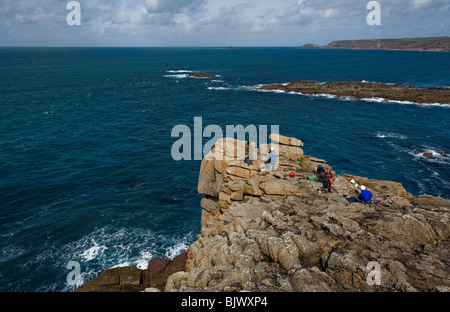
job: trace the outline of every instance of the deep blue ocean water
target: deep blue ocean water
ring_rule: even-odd
[[[201,197],[196,190],[200,160],[176,161],[171,158],[171,146],[178,139],[170,137],[172,128],[181,123],[193,129],[194,117],[202,117],[203,125],[217,124],[225,130],[225,125],[279,125],[281,134],[303,139],[306,154],[326,159],[338,174],[347,173],[400,182],[414,195],[425,193],[450,198],[450,159],[438,155],[438,150],[450,154],[449,126],[450,106],[404,104],[252,91],[251,86],[269,83],[284,83],[299,79],[323,81],[373,81],[427,87],[450,86],[450,54],[429,52],[324,50],[304,50],[292,48],[240,48],[233,50],[211,48],[0,48],[0,243],[0,291],[70,291],[75,288],[65,280],[71,270],[66,268],[69,261],[80,262],[83,281],[91,280],[102,270],[115,266],[131,265],[143,268],[152,257],[172,257],[188,248],[200,231]],[[186,71],[214,73],[221,76],[211,79],[185,78]],[[436,154],[434,161],[420,156],[427,150]]]

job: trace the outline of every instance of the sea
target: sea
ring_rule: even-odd
[[[200,233],[201,197],[196,191],[201,160],[194,157],[175,161],[171,150],[182,135],[171,131],[178,125],[190,130],[194,141],[194,119],[201,118],[203,129],[209,125],[217,125],[225,131],[227,126],[279,126],[279,133],[303,140],[305,154],[325,159],[339,175],[350,174],[400,182],[412,195],[429,194],[450,199],[450,158],[439,153],[450,154],[450,105],[421,105],[409,102],[389,102],[382,99],[366,99],[338,98],[324,94],[319,96],[255,91],[254,86],[275,83],[287,83],[294,80],[379,82],[421,87],[450,86],[450,52],[297,49],[293,47],[191,48],[0,48],[0,292],[69,292],[111,267],[128,266],[146,268],[149,260],[155,258],[171,258],[187,250]],[[188,73],[214,73],[214,78],[189,78]],[[423,158],[423,152],[433,153],[434,159]],[[206,135],[200,138],[203,145],[211,138]]]

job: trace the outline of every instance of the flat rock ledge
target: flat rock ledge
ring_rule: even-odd
[[[316,81],[302,80],[298,80],[285,84],[273,84],[258,86],[254,90],[271,91],[280,91],[298,93],[306,95],[330,95],[338,97],[350,97],[356,99],[382,99],[386,101],[391,101],[410,102],[420,104],[450,104],[450,87],[446,86],[438,88],[424,88],[372,82],[330,82],[320,83]]]
[[[259,291],[268,292],[351,292],[355,291],[410,292],[419,291],[450,292],[450,200],[428,195],[413,196],[399,183],[349,175],[335,176],[330,194],[318,192],[322,185],[306,178],[319,164],[326,168],[332,168],[325,160],[303,154],[302,140],[278,135],[271,135],[272,143],[266,146],[250,143],[250,151],[255,155],[261,155],[272,145],[278,148],[279,166],[275,172],[262,171],[263,161],[258,159],[248,166],[240,156],[245,142],[227,138],[219,139],[212,151],[202,160],[198,183],[198,192],[205,195],[202,200],[201,233],[180,260],[151,259],[148,270],[129,269],[134,279],[125,277],[123,268],[116,268],[112,289],[90,287],[90,283],[102,278],[106,271],[96,279],[80,287],[77,291],[123,291],[214,292]],[[344,197],[358,194],[350,179],[368,188],[374,196],[375,204],[349,203]],[[380,266],[379,283],[369,279],[374,262]],[[213,153],[224,157],[212,157]],[[174,263],[178,265],[168,270]]]

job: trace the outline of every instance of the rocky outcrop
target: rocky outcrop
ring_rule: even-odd
[[[138,292],[142,291],[149,292],[156,292],[163,291],[168,277],[178,272],[185,270],[187,255],[187,251],[173,258],[173,260],[157,258],[150,260],[147,269],[143,270],[138,268],[129,266],[113,268],[103,271],[99,276],[76,289],[75,292]]]
[[[275,84],[259,86],[254,90],[291,92],[309,95],[331,95],[339,97],[349,97],[357,99],[383,99],[386,101],[404,101],[422,104],[450,104],[450,89],[446,87],[436,88],[422,88],[389,84],[369,82],[329,82],[321,83],[314,81],[302,80],[298,80],[285,84]]]
[[[303,154],[301,140],[274,135],[278,143],[280,164],[275,172],[260,170],[264,160],[257,160],[250,166],[237,156],[242,142],[225,138],[202,160],[198,187],[198,191],[206,196],[201,200],[202,212],[202,225],[198,240],[190,246],[185,270],[171,275],[167,280],[165,291],[374,291],[450,291],[450,225],[450,201],[429,195],[413,196],[398,183],[348,175],[335,177],[330,193],[318,192],[322,184],[306,179],[307,175],[320,164],[326,168],[332,168],[323,160]],[[358,194],[350,179],[366,186],[373,193],[376,204],[349,203],[344,197]],[[379,282],[372,280],[374,264],[379,266]],[[227,149],[223,144],[228,141],[238,149]],[[217,151],[222,158],[218,160],[211,155]],[[261,156],[261,151],[252,145],[254,152]]]
[[[213,74],[207,73],[190,73],[186,76],[188,77],[195,78],[211,78],[216,77],[218,76]]]
[[[303,154],[301,140],[272,134],[270,144],[257,146],[251,142],[247,151],[256,158],[250,165],[245,162],[245,143],[231,138],[219,139],[209,154],[202,160],[197,190],[204,195],[202,201],[201,232],[187,252],[173,259],[152,259],[145,271],[130,267],[105,270],[99,277],[77,289],[77,291],[194,291],[198,292],[259,291],[271,292],[278,291],[298,292],[303,291],[339,292],[346,291],[387,291],[450,291],[450,201],[429,195],[413,196],[400,183],[371,179],[352,175],[336,176],[330,192],[321,192],[322,184],[306,179],[319,164],[326,168],[332,168],[325,160]],[[351,180],[360,185],[364,185],[374,194],[374,204],[349,203],[345,197],[357,195],[357,190]],[[264,167],[267,149],[274,146],[279,163],[276,171],[267,171]]]

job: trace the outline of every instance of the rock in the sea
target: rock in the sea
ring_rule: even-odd
[[[357,99],[378,99],[382,98],[386,100],[397,101],[407,101],[416,103],[437,104],[450,104],[450,89],[444,88],[423,88],[397,85],[381,83],[365,82],[356,82],[336,81],[321,83],[316,81],[298,80],[286,84],[276,84],[259,86],[256,90],[273,91],[294,92],[309,95],[317,95],[326,94],[341,97],[349,97]]]
[[[213,74],[207,73],[190,73],[186,76],[194,78],[212,78],[218,76]]]
[[[430,152],[426,152],[422,154],[424,155],[423,156],[430,159],[434,159],[434,155]]]

